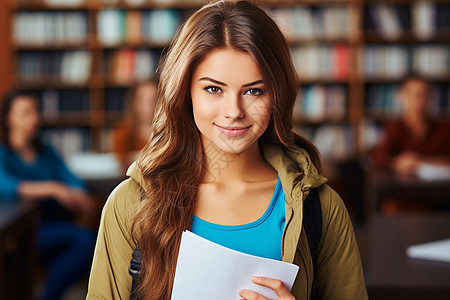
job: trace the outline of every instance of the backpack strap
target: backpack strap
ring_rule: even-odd
[[[140,250],[138,246],[137,245],[132,254],[132,258],[129,267],[129,273],[132,277],[132,286],[130,296],[130,300],[137,300],[139,299],[136,294],[136,290],[140,273],[141,267],[141,255]]]
[[[312,259],[313,267],[313,279],[311,295],[311,300],[316,298],[317,265],[316,267],[317,258],[317,254],[316,254],[321,237],[322,231],[322,213],[320,199],[317,189],[311,189],[309,194],[304,203],[303,208],[303,227],[305,231],[307,238]]]

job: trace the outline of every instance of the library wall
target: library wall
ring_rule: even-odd
[[[424,76],[432,82],[433,104],[430,113],[435,119],[450,119],[449,63],[450,59],[449,21],[450,1],[373,1],[369,0],[335,1],[316,0],[303,2],[270,0],[261,2],[269,9],[288,39],[301,82],[294,118],[296,129],[314,142],[326,158],[339,159],[355,156],[371,149],[379,138],[382,125],[400,113],[395,98],[399,84],[404,77],[412,73]],[[1,81],[0,91],[10,87],[20,87],[36,94],[41,101],[44,123],[44,139],[54,144],[65,155],[86,151],[109,152],[111,127],[121,118],[128,89],[138,82],[153,78],[163,49],[167,46],[181,22],[205,2],[201,0],[167,1],[155,0],[11,0],[3,2],[1,34],[7,42],[0,46],[3,74],[10,74]]]

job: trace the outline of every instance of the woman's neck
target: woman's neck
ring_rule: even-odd
[[[11,133],[10,137],[9,138],[9,142],[12,149],[21,156],[24,161],[30,162],[34,160],[36,155],[31,142],[31,139],[22,134],[18,133]]]
[[[218,148],[212,143],[210,143],[204,146],[206,157],[207,170],[203,182],[206,183],[213,183],[224,186],[233,185],[237,183],[244,183],[273,180],[277,175],[276,171],[264,160],[259,150],[258,143],[255,143],[243,152],[238,154],[225,152]]]

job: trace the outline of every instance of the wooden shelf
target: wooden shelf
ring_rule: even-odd
[[[398,38],[392,39],[388,39],[384,37],[379,33],[375,31],[370,31],[366,30],[364,33],[364,42],[367,44],[402,44],[410,46],[410,45],[423,44],[450,44],[450,30],[443,30],[436,32],[436,34],[428,39],[420,39],[414,36],[414,34],[409,30],[407,30],[401,34]]]
[[[45,80],[30,80],[17,82],[21,89],[30,90],[53,89],[63,90],[68,89],[84,89],[95,88],[96,86],[91,86],[88,81],[84,83],[76,84],[65,83],[57,79],[49,78]]]
[[[90,121],[89,111],[81,111],[77,112],[59,112],[57,116],[53,119],[45,118],[45,115],[42,121],[42,126],[45,127],[56,127],[54,126],[61,127],[89,127],[89,119]]]
[[[57,128],[79,127],[89,131],[92,137],[90,144],[94,147],[93,151],[100,150],[95,146],[101,144],[97,140],[103,132],[121,118],[124,113],[117,111],[106,111],[117,103],[106,97],[113,96],[136,84],[136,80],[131,80],[127,83],[119,83],[112,80],[111,65],[116,54],[123,50],[145,50],[157,56],[167,48],[168,44],[154,43],[143,38],[137,43],[122,42],[114,45],[103,45],[98,35],[98,15],[105,9],[129,11],[160,9],[175,9],[183,19],[207,1],[172,1],[153,3],[149,1],[142,5],[136,6],[130,5],[124,0],[119,0],[118,4],[110,5],[103,4],[103,0],[87,0],[82,4],[74,6],[52,6],[45,4],[44,0],[33,0],[28,4],[13,5],[7,6],[6,2],[14,4],[17,0],[1,0],[0,8],[5,8],[6,17],[0,19],[0,26],[12,33],[14,15],[23,12],[42,12],[52,14],[72,12],[80,12],[87,25],[87,36],[85,41],[74,43],[14,44],[12,35],[4,40],[3,48],[7,49],[10,66],[0,66],[1,82],[10,82],[7,86],[42,92],[49,90],[55,90],[63,92],[67,90],[86,90],[89,96],[89,111],[69,113],[61,112],[54,121],[44,121],[45,128]],[[387,47],[396,46],[411,48],[418,46],[450,45],[450,28],[438,30],[432,38],[425,40],[415,37],[411,30],[407,30],[394,40],[387,39],[374,30],[366,30],[364,26],[364,11],[371,5],[380,4],[410,6],[413,0],[334,0],[265,0],[260,3],[265,7],[279,9],[295,7],[310,9],[313,15],[323,8],[346,7],[350,18],[348,32],[334,38],[315,36],[311,38],[292,38],[287,41],[292,48],[323,46],[345,45],[348,50],[348,77],[339,79],[331,78],[310,78],[304,73],[300,74],[300,87],[324,85],[326,87],[338,86],[346,90],[345,106],[346,110],[345,117],[335,120],[328,118],[313,122],[306,117],[294,116],[293,119],[296,126],[301,125],[312,127],[319,127],[323,124],[350,128],[356,154],[361,147],[361,127],[366,118],[375,119],[367,109],[365,97],[366,89],[372,85],[384,85],[399,84],[403,78],[365,78],[363,72],[365,46]],[[19,58],[23,53],[34,52],[52,56],[52,52],[76,51],[81,50],[89,52],[91,61],[89,81],[78,84],[66,84],[58,76],[38,79],[40,80],[21,81],[17,75]],[[450,76],[436,78],[428,77],[433,83],[445,85],[450,83]],[[449,4],[450,0],[434,0],[433,4]],[[375,121],[384,122],[387,120],[379,117]]]
[[[310,0],[264,0],[263,3],[264,5],[272,7],[282,7],[305,6],[345,6],[351,4],[357,4],[361,3],[362,0]]]
[[[16,44],[12,46],[16,51],[45,51],[66,50],[89,50],[93,48],[89,47],[87,42],[85,43],[80,43],[70,44],[60,43],[62,44],[56,43],[52,43],[37,45],[38,44],[32,45],[33,44],[25,45],[18,45]]]

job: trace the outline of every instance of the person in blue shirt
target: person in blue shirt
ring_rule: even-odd
[[[42,218],[38,231],[38,242],[39,258],[48,270],[48,278],[43,292],[39,299],[59,299],[66,289],[89,270],[95,243],[95,235],[91,230],[79,227],[71,221],[74,213],[92,213],[95,205],[87,193],[83,182],[69,170],[62,159],[53,148],[40,142],[38,138],[40,119],[37,100],[34,96],[16,91],[5,96],[1,104],[0,145],[0,201],[15,202],[32,202],[40,206]]]

